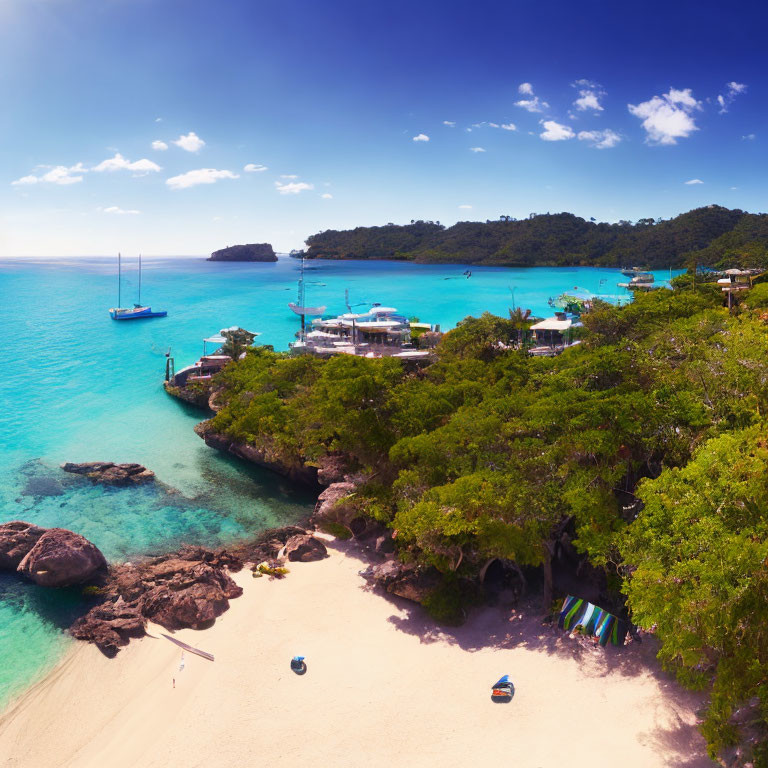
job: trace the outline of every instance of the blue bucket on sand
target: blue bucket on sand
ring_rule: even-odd
[[[294,656],[290,663],[290,667],[293,672],[298,675],[302,675],[306,673],[307,669],[304,656]]]

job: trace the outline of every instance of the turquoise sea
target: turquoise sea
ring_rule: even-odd
[[[66,527],[89,537],[112,561],[162,551],[183,542],[224,543],[264,528],[294,521],[309,511],[315,499],[272,474],[249,467],[207,448],[191,429],[202,415],[165,395],[162,386],[166,352],[170,349],[178,368],[194,361],[202,353],[202,338],[234,324],[262,333],[258,341],[286,350],[299,325],[286,303],[295,300],[299,263],[285,256],[273,264],[213,264],[201,258],[143,258],[143,301],[168,311],[168,318],[127,322],[112,322],[106,311],[117,303],[116,259],[110,258],[0,260],[0,336],[5,350],[0,383],[0,523],[20,518],[44,526]],[[333,314],[345,311],[345,289],[351,304],[365,306],[375,302],[397,307],[402,313],[449,328],[468,315],[488,311],[504,315],[513,302],[542,317],[551,314],[547,299],[577,287],[601,294],[630,296],[615,286],[622,278],[617,270],[584,268],[518,269],[472,267],[471,279],[463,276],[465,265],[416,265],[411,263],[308,261],[307,304],[325,304]],[[0,578],[0,707],[51,667],[71,642],[63,631],[84,606],[79,590],[44,590],[5,573]],[[105,490],[59,470],[61,461],[136,461],[157,472],[156,487]],[[136,263],[123,259],[123,305],[133,302],[137,285]]]

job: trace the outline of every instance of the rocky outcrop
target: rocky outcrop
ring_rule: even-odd
[[[346,460],[342,455],[336,454],[329,454],[320,458],[317,463],[317,480],[322,485],[327,486],[344,481],[348,470]]]
[[[317,468],[303,465],[287,465],[266,447],[258,447],[248,444],[238,443],[223,435],[215,432],[211,429],[210,421],[203,421],[195,426],[195,432],[211,447],[221,451],[226,452],[286,477],[294,482],[314,487],[318,486],[317,473]]]
[[[178,386],[170,382],[164,382],[164,388],[166,393],[182,401],[201,409],[205,410],[209,410],[209,399],[211,396],[209,388],[201,383],[189,384],[182,386]]]
[[[380,564],[370,566],[362,572],[363,577],[372,585],[380,587],[388,593],[422,604],[440,585],[442,580],[438,571],[433,568],[422,568],[414,564],[405,564],[392,560]]]
[[[227,567],[237,571],[243,564],[237,556],[222,550],[216,552],[199,547],[189,547],[172,554],[147,560],[138,564],[129,563],[112,567],[101,594],[105,600],[74,623],[70,631],[74,637],[95,643],[108,655],[113,655],[132,638],[144,635],[146,622],[150,620],[172,630],[190,627],[197,628],[207,625],[228,609],[230,599],[240,596],[243,590],[228,576]]]
[[[16,570],[23,559],[34,546],[45,532],[45,529],[23,521],[14,521],[0,525],[0,570]]]
[[[348,480],[331,484],[319,495],[313,514],[313,520],[319,523],[327,521],[336,522],[341,522],[340,518],[339,502],[356,491],[356,485]]]
[[[83,475],[96,482],[112,485],[128,485],[141,483],[154,480],[155,476],[152,471],[137,463],[127,463],[117,464],[110,462],[95,462],[73,463],[67,462],[60,466],[66,472]]]
[[[308,534],[294,535],[287,541],[284,550],[288,561],[309,562],[323,559],[328,556],[326,548],[322,541]]]
[[[260,244],[247,244],[230,246],[220,250],[213,252],[208,260],[213,261],[238,262],[276,262],[278,259],[270,243],[262,243]]]
[[[295,526],[284,526],[286,527],[265,530],[253,540],[239,543],[233,547],[232,552],[241,562],[249,562],[257,564],[263,561],[274,560],[283,549],[289,539],[294,536],[306,534],[305,528]]]
[[[40,586],[53,587],[62,587],[83,583],[106,571],[107,565],[105,558],[99,549],[84,537],[71,531],[59,528],[52,528],[45,531],[19,563],[17,570]]]

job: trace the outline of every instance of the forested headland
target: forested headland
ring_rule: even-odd
[[[276,353],[266,346],[253,349],[217,377],[219,411],[210,423],[214,431],[255,447],[289,466],[307,466],[333,456],[363,480],[339,505],[392,530],[399,557],[440,573],[441,584],[425,605],[445,618],[470,595],[465,589],[489,558],[502,558],[543,587],[545,602],[561,596],[551,574],[564,540],[580,562],[581,579],[600,584],[601,598],[659,637],[661,661],[687,686],[709,690],[710,703],[702,728],[713,756],[742,737],[744,705],[749,705],[750,727],[768,723],[768,285],[757,285],[730,311],[723,306],[722,293],[712,284],[696,285],[686,276],[675,279],[676,289],[651,292],[620,308],[600,304],[582,319],[586,327],[583,343],[554,358],[535,358],[501,345],[516,334],[515,321],[487,314],[466,320],[442,338],[433,363],[415,371],[396,359],[369,359],[342,355],[327,360]]]
[[[432,263],[455,263],[497,266],[640,266],[647,269],[666,269],[692,266],[757,268],[768,267],[768,215],[711,205],[687,212],[668,220],[646,218],[633,222],[603,223],[584,219],[569,213],[531,214],[529,218],[519,220],[506,216],[484,222],[459,222],[449,227],[430,221],[413,221],[407,225],[391,224],[347,230],[327,230],[311,236],[306,241],[308,258],[352,259],[393,259]]]

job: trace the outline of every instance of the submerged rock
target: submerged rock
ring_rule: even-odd
[[[324,559],[327,555],[327,549],[321,540],[307,534],[293,536],[286,542],[285,551],[287,557],[289,561],[309,562]]]
[[[154,473],[142,465],[135,463],[127,463],[117,464],[110,462],[95,462],[73,463],[67,462],[60,466],[66,472],[83,475],[97,482],[114,485],[124,485],[135,484],[150,481],[155,479]]]
[[[0,569],[9,569],[16,570],[23,559],[34,546],[45,532],[45,529],[24,521],[14,521],[0,525]]]
[[[100,572],[106,572],[107,566],[106,560],[100,550],[83,536],[62,528],[52,528],[45,531],[17,566],[17,570],[39,585],[49,587],[62,587],[82,583],[91,579]]]

